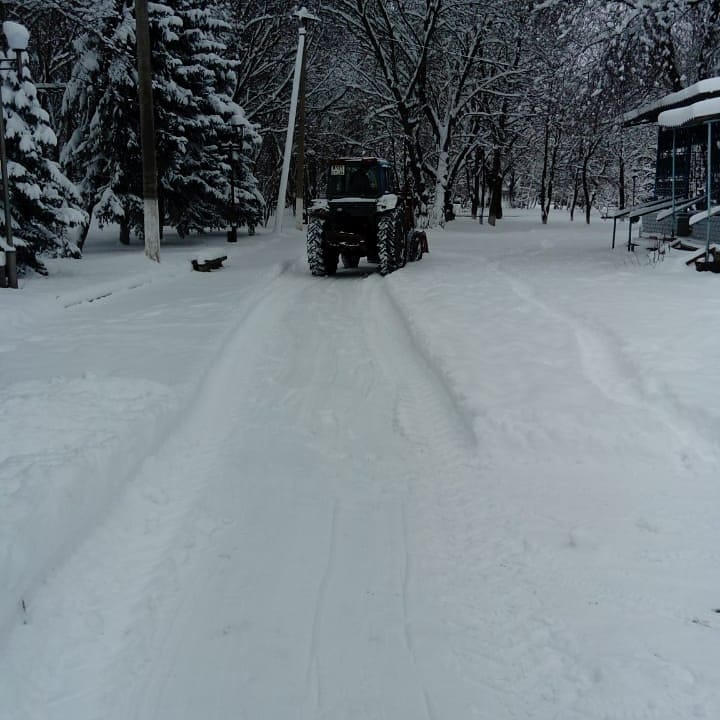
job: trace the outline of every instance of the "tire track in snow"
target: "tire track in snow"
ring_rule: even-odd
[[[304,684],[304,701],[312,719],[321,716],[325,707],[350,701],[341,694],[346,672],[338,672],[337,661],[330,662],[337,654],[339,637],[365,648],[369,640],[363,633],[365,618],[353,628],[338,622],[338,610],[351,598],[361,607],[373,593],[366,593],[366,588],[379,589],[381,598],[386,588],[386,579],[399,546],[381,501],[385,490],[393,497],[397,491],[388,470],[395,467],[392,458],[377,457],[381,470],[363,477],[363,463],[353,456],[341,452],[353,442],[371,447],[378,438],[378,428],[365,426],[363,407],[381,401],[386,387],[376,388],[373,368],[382,376],[380,368],[386,357],[368,354],[362,335],[347,325],[348,313],[354,313],[364,293],[361,283],[344,286],[338,293],[338,284],[324,280],[313,281],[303,277],[298,296],[282,291],[267,300],[271,307],[251,320],[249,333],[254,350],[231,387],[249,390],[244,394],[246,419],[233,419],[240,434],[251,428],[253,437],[268,426],[291,441],[288,449],[311,428],[307,440],[313,441],[312,426],[316,424],[317,444],[309,443],[311,452],[322,456],[323,466],[311,470],[321,476],[319,482],[305,482],[299,496],[307,505],[297,517],[298,528],[327,515],[327,496],[317,494],[320,487],[335,497],[328,539],[321,544],[326,548],[325,565],[313,562],[299,585],[305,588],[317,583],[313,600],[299,603],[300,613],[285,605],[285,617],[301,616],[298,628],[307,629],[307,646],[297,646],[297,672],[279,677],[289,685]],[[361,655],[351,662],[363,671],[370,688],[379,693],[385,677]],[[387,610],[382,604],[368,603],[369,618],[393,638],[393,627],[387,624]],[[373,522],[364,525],[363,520],[377,521],[377,535],[391,540],[391,546],[369,546],[370,556],[361,552],[373,531]],[[338,495],[360,505],[357,512],[343,522],[343,536],[338,537],[344,504],[337,500]],[[310,532],[318,541],[305,545],[305,550],[316,548],[313,556],[320,560],[321,519],[319,528]],[[333,460],[348,462],[351,472],[332,470]],[[272,526],[283,527],[272,510],[262,517]],[[260,626],[277,623],[261,613],[255,620]],[[354,558],[361,561],[360,573],[347,572]],[[279,594],[291,600],[296,587],[288,586]],[[298,388],[291,401],[283,403],[290,385]],[[391,658],[398,654],[397,649],[392,641],[388,647]],[[327,425],[323,421],[327,413],[339,415]],[[282,440],[275,451],[280,455],[287,451]],[[345,379],[339,368],[352,372],[352,380]],[[356,438],[345,430],[353,428],[362,433]],[[287,332],[299,324],[304,333]],[[337,312],[318,313],[319,308],[331,308]],[[302,325],[302,318],[314,318],[308,326]],[[274,362],[269,374],[266,359]],[[378,480],[387,481],[387,488],[379,486]],[[358,696],[356,687],[346,695]],[[268,548],[268,561],[276,555]],[[239,341],[232,354],[238,356]],[[386,423],[379,418],[378,424],[382,429]],[[366,707],[375,707],[371,698]],[[353,358],[355,365],[344,362]],[[377,651],[371,644],[368,652]]]
[[[428,352],[411,356],[400,347],[420,343],[417,337],[405,342],[412,330],[397,306],[394,314],[378,299],[370,316],[386,319],[381,337],[394,337],[398,344],[397,353],[388,348],[384,355],[402,381],[397,391],[396,412],[401,430],[431,478],[434,474],[443,485],[434,496],[440,519],[431,514],[429,519],[439,521],[432,534],[436,536],[449,531],[443,551],[448,570],[442,589],[443,601],[434,608],[435,619],[446,618],[442,631],[449,627],[450,633],[438,648],[464,669],[463,676],[486,688],[486,695],[509,709],[506,696],[513,694],[497,677],[506,677],[508,669],[532,659],[533,668],[515,678],[520,687],[514,705],[525,705],[527,693],[545,698],[554,692],[564,708],[569,710],[583,696],[578,687],[591,688],[594,681],[578,663],[579,652],[574,635],[538,598],[535,589],[544,587],[543,571],[557,566],[559,579],[572,563],[554,562],[554,553],[531,553],[516,536],[523,526],[523,514],[509,509],[484,509],[481,490],[483,474],[474,450],[453,436],[465,421],[449,382],[436,382],[441,373],[435,362],[427,362]],[[422,590],[429,563],[418,556],[423,566],[420,576],[413,582],[409,520],[404,513],[403,524],[405,563],[401,582],[406,644],[414,661],[429,717],[433,717],[433,679],[422,672],[427,663],[425,627],[419,622],[420,634],[416,636],[411,614],[416,605],[418,619],[424,616]],[[492,587],[488,592],[507,599],[507,608],[482,592],[479,598],[467,593],[473,575]],[[544,667],[549,666],[563,679],[542,691]],[[450,706],[446,697],[437,697],[434,703],[444,711]],[[572,323],[558,312],[550,317],[566,326]],[[408,496],[412,496],[416,478],[408,474]],[[496,538],[492,546],[487,545],[487,537]],[[478,608],[485,609],[481,617],[475,615]],[[634,611],[643,605],[631,602]],[[542,307],[543,312],[553,313],[551,308]],[[426,483],[424,490],[433,493]]]
[[[446,593],[445,579],[456,571],[464,552],[464,530],[472,524],[465,514],[476,512],[483,473],[478,454],[478,439],[474,433],[472,417],[455,392],[449,380],[414,330],[385,280],[372,277],[364,286],[364,303],[370,311],[365,314],[372,322],[364,322],[364,332],[374,357],[383,358],[379,370],[385,374],[389,383],[395,383],[393,425],[405,444],[407,461],[404,466],[405,500],[401,503],[399,540],[401,544],[400,606],[406,652],[413,667],[419,692],[428,720],[444,717],[441,710],[448,702],[448,697],[434,697],[433,689],[437,684],[433,654],[443,652],[455,655],[449,638],[429,652],[425,636],[429,629],[423,620],[423,610],[428,602],[437,603],[438,582]],[[414,582],[414,553],[421,559],[422,569]],[[413,605],[418,605],[419,620],[413,621]],[[412,506],[413,533],[408,515],[408,504]],[[436,615],[431,621],[432,627],[441,620]],[[422,628],[422,637],[418,637],[415,625]],[[434,578],[428,586],[428,569]],[[429,588],[426,592],[413,586]],[[428,551],[433,559],[424,557]]]
[[[215,365],[220,359],[229,340],[244,320],[242,309],[261,301],[271,287],[288,269],[292,262],[285,262],[269,265],[258,276],[258,281],[237,293],[241,303],[241,312],[217,335],[206,349],[209,360],[204,371],[181,388],[177,397],[161,413],[154,407],[149,414],[145,440],[128,451],[118,447],[108,459],[124,453],[124,461],[107,468],[101,460],[102,452],[98,458],[99,466],[93,458],[92,470],[107,470],[112,482],[105,478],[99,485],[105,489],[100,491],[93,490],[89,495],[93,500],[84,500],[92,510],[87,522],[68,528],[65,537],[55,537],[45,553],[45,560],[39,564],[39,572],[26,583],[16,589],[17,595],[16,604],[20,607],[20,601],[31,607],[34,603],[36,593],[41,592],[43,579],[58,572],[72,555],[77,551],[108,517],[114,505],[122,496],[131,480],[141,472],[145,463],[154,456],[157,448],[168,442],[183,426],[188,413],[200,401]],[[166,287],[179,279],[173,274],[158,278]],[[13,627],[9,621],[6,626],[1,622],[3,635]],[[182,306],[190,313],[196,306],[187,304]],[[155,307],[162,307],[153,296],[152,301]],[[110,436],[107,441],[114,444],[115,436]],[[128,439],[137,439],[134,433],[128,435]],[[84,464],[77,467],[82,476]],[[92,315],[88,314],[88,327]],[[47,317],[54,317],[54,312]],[[16,622],[15,618],[8,619]]]
[[[488,263],[489,270],[504,280],[518,297],[540,309],[546,316],[569,328],[575,339],[585,376],[610,402],[650,413],[658,422],[679,438],[685,447],[694,448],[704,462],[716,462],[719,456],[715,434],[704,425],[699,425],[690,415],[688,409],[678,402],[650,395],[645,386],[645,382],[639,369],[624,353],[618,341],[612,338],[610,331],[593,324],[591,320],[574,317],[571,313],[561,311],[538,299],[530,286],[498,268],[493,263]]]
[[[406,508],[403,503],[401,510],[401,520],[403,544],[403,560],[402,593],[402,605],[404,632],[405,640],[408,651],[417,665],[417,660],[412,638],[408,608],[408,591],[410,575],[410,559],[408,539],[407,519]]]
[[[321,683],[317,667],[318,632],[322,620],[328,585],[335,561],[337,542],[337,527],[339,508],[339,503],[336,498],[333,502],[331,513],[326,562],[318,588],[315,603],[310,636],[310,643],[306,674],[306,685],[310,688],[311,675],[314,670],[317,684],[316,693],[316,710],[320,710],[321,688]]]
[[[215,372],[216,393],[206,402],[219,408],[223,414],[214,418],[213,427],[222,426],[225,433],[256,429],[264,425],[246,415],[248,405],[260,403],[265,394],[274,392],[276,384],[267,368],[267,339],[283,336],[277,332],[281,324],[287,321],[286,315],[289,308],[304,307],[304,302],[298,298],[317,292],[323,283],[322,279],[308,279],[299,270],[299,262],[290,261],[283,264],[281,273],[284,277],[283,284],[267,288],[259,301],[249,308],[226,350],[223,369]],[[316,708],[321,708],[322,697],[317,659],[317,644],[318,630],[322,622],[325,598],[333,564],[338,507],[333,508],[327,563],[321,579],[312,617],[311,642],[312,649],[306,662],[305,681],[307,688],[314,681],[314,700]],[[165,633],[166,640],[163,656],[173,658],[181,642],[182,630],[180,624],[176,622]],[[161,716],[158,710],[163,689],[152,691],[152,678],[148,683],[148,690],[142,695],[154,694],[155,713],[149,717]],[[186,622],[195,605],[203,605],[198,594],[198,602],[189,603],[183,614]],[[147,717],[143,712],[148,704],[144,699],[137,706],[137,717]],[[294,367],[295,354],[286,352],[284,359],[292,358],[288,367]],[[243,399],[234,405],[228,402],[229,396]],[[263,370],[262,382],[257,382],[259,367]],[[248,345],[246,336],[257,341]],[[298,283],[292,274],[298,275],[303,280]],[[279,402],[278,407],[285,407],[287,402]],[[274,383],[272,388],[267,386],[268,381]],[[213,477],[212,485],[218,484]],[[238,441],[234,438],[228,445]]]
[[[421,341],[388,285],[379,278],[370,278],[367,283],[372,292],[367,292],[374,311],[368,314],[383,326],[383,337],[391,337],[402,346],[401,351],[386,359],[394,363],[398,377],[403,377],[403,366],[397,364],[396,357],[403,356],[418,369],[415,373],[423,376],[421,380],[414,379],[412,393],[422,395],[424,401],[431,406],[434,420],[443,419],[438,425],[444,432],[447,428],[447,446],[457,446],[457,452],[464,456],[474,455],[477,449],[478,440],[474,432],[472,412],[465,407],[455,391],[450,380],[440,367],[425,343]],[[378,329],[370,327],[365,330],[370,343],[377,345],[375,337]],[[432,430],[432,423],[424,420],[424,430]],[[377,352],[383,356],[387,355],[381,348]],[[405,427],[411,437],[413,428]]]
[[[209,426],[202,420],[215,416],[226,394],[225,378],[232,376],[239,350],[243,351],[242,327],[255,321],[255,317],[269,298],[280,302],[297,294],[297,286],[284,286],[282,279],[298,261],[286,261],[272,270],[268,282],[255,292],[243,296],[243,310],[218,344],[216,356],[182,408],[183,412],[156,451],[136,461],[137,470],[114,509],[50,577],[34,602],[32,623],[18,630],[17,642],[24,645],[21,635],[38,634],[46,663],[33,671],[32,689],[25,701],[43,709],[52,702],[59,711],[63,707],[87,710],[108,697],[116,717],[137,717],[140,711],[133,694],[113,686],[113,677],[129,674],[141,684],[144,679],[140,668],[126,669],[127,657],[149,666],[151,656],[165,640],[147,631],[157,625],[161,608],[176,616],[186,599],[178,596],[187,556],[211,544],[215,528],[197,507],[198,499],[206,489],[203,483],[206,473],[214,477],[213,467],[232,425],[226,419]],[[94,634],[93,627],[99,628],[103,642],[83,645]],[[77,647],[64,643],[69,634],[76,639]],[[76,657],[83,646],[88,653]]]
[[[439,515],[435,519],[438,534],[453,544],[453,561],[460,561],[464,551],[463,531],[456,525],[461,515],[464,528],[474,524],[465,514],[476,512],[482,499],[483,483],[491,476],[481,457],[483,439],[476,436],[470,411],[466,409],[440,365],[415,332],[391,290],[385,287],[382,293],[374,293],[374,316],[384,321],[382,336],[393,338],[395,346],[384,351],[386,361],[392,368],[392,376],[399,379],[395,412],[398,424],[422,470],[418,475],[438,482],[426,482],[424,489]],[[407,480],[410,493],[417,482],[413,469],[409,469]],[[370,342],[378,343],[371,327],[368,332]]]
[[[420,672],[417,653],[415,647],[410,620],[408,608],[408,604],[410,573],[410,556],[409,552],[406,508],[403,503],[401,510],[401,519],[403,546],[403,554],[404,558],[402,584],[402,601],[403,627],[406,646],[415,668],[416,673]],[[423,684],[421,689],[426,713],[429,720],[436,720],[437,716],[433,707],[432,701],[425,685]]]
[[[388,646],[389,657],[407,658],[407,665],[399,672],[402,676],[417,678],[418,690],[417,708],[431,720],[437,717],[427,688],[419,681],[417,662],[410,649],[412,642],[407,612],[403,610],[402,586],[397,594],[400,606],[393,613],[381,600],[387,592],[386,580],[395,561],[401,569],[405,556],[402,523],[392,522],[398,515],[383,508],[388,496],[393,505],[403,488],[389,472],[396,464],[394,457],[381,455],[401,437],[393,422],[394,433],[381,437],[387,423],[380,416],[367,414],[366,409],[375,408],[375,413],[393,404],[396,384],[416,361],[402,342],[398,343],[396,327],[387,333],[383,322],[379,323],[373,299],[378,296],[376,284],[338,279],[322,281],[324,286],[318,297],[313,296],[302,312],[318,319],[313,324],[311,337],[305,336],[301,346],[291,348],[289,354],[299,361],[282,369],[285,384],[305,382],[313,392],[297,394],[293,414],[303,418],[311,418],[307,408],[319,407],[316,393],[320,389],[328,390],[327,413],[339,413],[333,443],[339,450],[357,443],[371,454],[372,469],[364,476],[363,467],[367,461],[363,458],[350,488],[339,486],[331,492],[350,493],[354,503],[359,503],[345,523],[342,538],[338,538],[344,505],[335,500],[325,566],[318,585],[311,624],[309,649],[305,665],[305,683],[310,703],[314,700],[311,718],[319,717],[323,707],[338,702],[337,670],[331,660],[338,652],[329,641],[343,638],[360,652],[369,640],[366,633],[385,632],[392,639],[396,634],[386,622],[389,614],[396,617],[395,627],[401,632]],[[361,619],[356,630],[337,625],[339,608],[347,605],[351,597],[360,606],[367,604],[368,616]],[[354,681],[364,680],[371,692],[383,684],[375,665],[367,665],[362,655],[351,662],[361,674]],[[319,377],[315,369],[308,378],[307,347],[322,358],[322,369],[332,375]],[[348,322],[349,317],[356,317],[358,306],[372,322],[361,322],[359,334]],[[377,557],[365,556],[359,552],[366,544],[372,553],[375,547],[383,553]],[[315,303],[335,310],[315,314]],[[398,365],[388,360],[399,352],[404,361]],[[357,574],[347,570],[358,559],[360,563]],[[360,435],[366,416],[374,420]],[[353,454],[343,459],[351,464],[359,462]],[[380,292],[381,313],[388,312]],[[402,572],[394,576],[394,582],[402,583]],[[387,540],[378,546],[373,535]],[[371,644],[368,652],[373,653],[378,650]],[[376,445],[381,454],[373,457]],[[367,709],[375,707],[368,698]],[[409,694],[403,703],[411,703]],[[322,437],[328,440],[327,428]],[[341,473],[346,483],[348,474]],[[349,695],[358,695],[355,688]],[[349,370],[352,380],[345,376]]]

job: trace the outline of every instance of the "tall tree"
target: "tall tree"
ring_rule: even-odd
[[[381,106],[392,108],[397,122],[403,135],[415,200],[416,210],[421,224],[427,224],[429,217],[430,191],[425,173],[427,158],[423,123],[429,60],[445,0],[337,0],[331,11],[352,32],[371,54],[376,63],[376,72],[368,78],[368,92],[373,95]]]
[[[233,62],[228,60],[220,36],[229,26],[198,0],[181,0],[173,4],[151,3],[150,18],[153,53],[152,59],[157,136],[158,180],[162,220],[182,233],[207,227],[220,227],[227,223],[231,176],[234,171],[240,187],[236,211],[238,221],[256,225],[263,203],[249,162],[260,137],[239,106],[230,97],[235,81]],[[120,225],[120,241],[128,243],[131,229],[141,235],[143,227],[136,67],[135,62],[135,23],[132,0],[113,0],[116,13],[107,15],[101,32],[87,32],[78,43],[79,56],[65,95],[65,112],[75,120],[75,129],[61,156],[69,173],[78,180],[88,211],[93,211],[101,223],[115,222]],[[234,143],[238,150],[233,154],[228,150]],[[238,144],[237,133],[243,133],[242,143]]]
[[[46,271],[41,258],[42,254],[79,257],[79,250],[70,237],[70,231],[87,220],[85,214],[79,207],[80,200],[73,186],[52,157],[58,139],[50,125],[48,112],[42,108],[28,65],[23,63],[21,75],[16,68],[2,72],[2,110],[5,116],[6,138],[14,242],[17,248],[17,260],[20,267],[29,267],[45,275]],[[0,55],[3,65],[16,65],[16,55],[12,50]],[[4,215],[0,214],[0,226],[4,229]]]

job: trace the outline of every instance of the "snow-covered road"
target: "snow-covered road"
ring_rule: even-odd
[[[184,288],[173,277],[137,290],[31,332],[57,349],[59,326],[70,353],[81,336],[112,378],[143,378],[152,404],[172,396],[159,449],[146,442],[134,464],[126,462],[104,519],[65,533],[70,549],[33,595],[0,647],[0,719],[10,720],[377,719],[387,720],[681,718],[720,716],[718,537],[718,394],[681,381],[680,362],[698,360],[655,351],[682,327],[686,313],[657,326],[626,310],[636,291],[652,304],[670,287],[674,302],[700,313],[695,340],[702,343],[703,308],[713,295],[669,268],[626,267],[624,256],[608,256],[597,233],[583,252],[552,229],[535,236],[519,220],[515,232],[479,239],[468,223],[442,234],[427,259],[387,279],[351,271],[330,280],[309,277],[298,241],[275,240],[237,254],[246,259]],[[42,374],[37,361],[14,366],[11,379],[26,389]],[[164,370],[140,361],[144,343],[151,358],[174,357]]]

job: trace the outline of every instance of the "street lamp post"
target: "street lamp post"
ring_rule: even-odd
[[[299,34],[290,109],[283,164],[277,203],[275,223],[275,232],[281,232],[282,228],[286,193],[289,175],[290,160],[292,152],[293,136],[296,117],[304,52],[305,40],[307,30],[306,23],[310,20],[320,20],[303,7],[293,14],[299,19]]]
[[[5,239],[0,246],[0,285],[15,289],[18,287],[16,253],[12,233],[12,223],[7,160],[7,151],[5,137],[4,107],[0,100],[0,172],[2,176],[5,226]],[[9,49],[15,53],[15,60],[4,58],[0,60],[0,70],[10,70],[16,65],[19,80],[22,78],[22,54],[27,48],[29,37],[29,33],[25,27],[15,22],[5,21],[3,25],[3,32],[8,42]]]
[[[231,203],[230,208],[230,226],[227,232],[227,242],[237,242],[237,216],[235,186],[235,153],[238,149],[242,151],[245,127],[234,122],[231,124],[233,135],[227,145],[229,155],[228,157],[230,168],[230,199]],[[235,133],[239,128],[239,145]]]
[[[151,45],[148,0],[135,0],[136,26],[136,43],[138,74],[138,89],[141,149],[143,173],[144,239],[146,257],[160,263],[160,218],[157,179],[157,168],[151,61]]]

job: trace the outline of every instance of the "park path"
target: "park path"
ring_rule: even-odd
[[[482,316],[487,351],[477,362],[488,392],[468,400],[414,329],[391,281],[360,271],[323,279],[309,277],[303,259],[289,250],[278,264],[276,248],[266,281],[245,292],[233,324],[182,419],[158,450],[147,454],[115,509],[37,594],[29,623],[14,632],[0,666],[0,717],[4,720],[188,720],[197,718],[450,720],[456,718],[654,718],[687,716],[718,708],[717,671],[690,665],[692,653],[712,657],[713,628],[682,605],[683,591],[672,582],[664,599],[656,591],[668,578],[668,561],[679,568],[689,560],[680,546],[675,557],[664,555],[666,528],[655,522],[643,488],[631,482],[649,462],[661,483],[665,460],[651,432],[612,436],[617,458],[605,457],[610,429],[621,421],[636,429],[652,407],[620,382],[606,338],[577,324],[572,315],[543,301],[528,284],[480,262],[478,281],[505,311],[501,322]],[[561,407],[553,407],[539,366],[563,377]],[[544,340],[511,330],[532,316]],[[712,568],[718,556],[710,547],[700,563]],[[493,405],[499,389],[507,401],[503,414]]]

